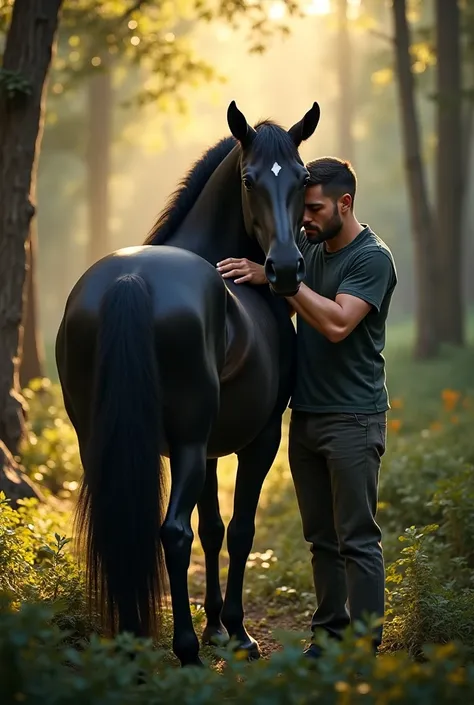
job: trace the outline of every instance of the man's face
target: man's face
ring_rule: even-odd
[[[339,209],[339,202],[323,194],[322,185],[314,185],[306,187],[305,198],[305,208],[303,221],[303,225],[307,237],[309,241],[316,244],[336,237],[340,232],[343,225],[343,221]]]

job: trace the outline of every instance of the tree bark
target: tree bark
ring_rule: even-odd
[[[25,388],[33,378],[44,377],[44,352],[43,343],[38,323],[37,292],[37,230],[35,221],[31,221],[30,234],[26,250],[27,268],[24,297],[23,330],[21,345],[20,384],[21,388]]]
[[[463,142],[462,147],[463,161],[462,216],[463,250],[463,274],[464,288],[463,292],[465,308],[470,307],[474,302],[474,279],[471,275],[474,265],[474,227],[472,223],[472,210],[469,198],[471,186],[472,154],[472,146],[474,130],[474,99],[467,99],[463,118]]]
[[[110,148],[112,136],[112,84],[109,66],[88,81],[88,104],[89,130],[87,154],[87,196],[89,223],[89,240],[87,258],[87,266],[91,265],[99,259],[110,252],[109,231],[109,186],[110,164]]]
[[[32,197],[42,136],[44,103],[43,94],[54,47],[62,0],[16,0],[13,7],[11,23],[7,37],[1,72],[0,97],[0,230],[0,437],[11,452],[15,454],[23,431],[23,412],[21,396],[19,392],[18,357],[19,333],[22,316],[26,258],[25,245],[29,236],[30,222],[35,212]]]
[[[351,162],[355,159],[354,150],[354,142],[352,130],[354,109],[352,67],[354,60],[354,55],[351,49],[349,26],[347,14],[347,0],[337,0],[337,39],[336,43],[338,83],[339,87],[338,116],[338,141],[339,157]]]
[[[436,283],[436,263],[433,251],[432,233],[434,232],[432,216],[421,158],[419,125],[415,102],[413,73],[411,69],[410,50],[410,34],[406,14],[406,0],[393,0],[393,13],[395,36],[395,55],[401,115],[405,163],[411,216],[414,250],[416,286],[417,290],[415,355],[420,358],[434,357],[438,351],[436,328],[436,307],[435,303]]]
[[[438,137],[436,181],[437,185],[437,214],[436,247],[438,272],[437,297],[438,319],[438,333],[440,342],[462,345],[464,341],[464,314],[462,276],[463,239],[462,234],[463,176],[462,135],[463,129],[462,116],[460,30],[460,13],[458,0],[436,0],[437,84],[437,131]]]

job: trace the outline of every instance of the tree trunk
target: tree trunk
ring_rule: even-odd
[[[473,211],[470,197],[472,192],[471,175],[473,162],[472,157],[472,141],[474,130],[474,102],[470,99],[466,108],[466,113],[464,118],[463,141],[463,197],[462,220],[463,244],[463,280],[464,284],[463,295],[465,304],[465,308],[470,308],[474,302],[474,277],[472,277],[472,272],[474,268],[474,228],[472,220],[472,215]]]
[[[353,163],[354,157],[354,141],[352,131],[354,112],[352,67],[354,60],[354,55],[351,49],[349,26],[347,14],[347,0],[337,0],[337,39],[336,43],[339,96],[338,107],[338,156]]]
[[[462,136],[461,55],[460,48],[460,13],[458,0],[436,0],[437,82],[437,128],[438,138],[437,161],[437,214],[436,247],[438,274],[437,290],[438,330],[439,341],[460,345],[464,344],[464,316],[462,274],[463,241],[462,230],[463,175]]]
[[[11,23],[7,37],[1,72],[0,115],[0,244],[0,437],[11,452],[15,453],[23,431],[23,416],[22,401],[19,391],[18,358],[19,332],[22,316],[26,258],[25,245],[29,235],[30,223],[35,211],[31,196],[41,144],[43,121],[43,92],[52,57],[62,0],[16,0],[13,7]]]
[[[417,327],[415,349],[416,356],[420,358],[428,358],[436,355],[438,351],[436,328],[436,309],[435,302],[436,280],[436,265],[433,249],[432,235],[433,231],[433,221],[420,153],[420,139],[418,118],[415,105],[414,84],[410,56],[410,36],[406,13],[406,0],[393,0],[393,12],[395,35],[395,53],[402,126],[406,173],[410,206],[415,260],[415,279],[417,291],[416,323]]]
[[[90,79],[88,85],[88,102],[89,130],[87,156],[87,197],[89,221],[89,241],[87,257],[87,266],[91,265],[103,256],[110,252],[109,233],[109,194],[110,152],[112,124],[112,86],[110,69],[106,68]]]
[[[37,233],[36,222],[32,221],[30,227],[30,234],[26,253],[27,259],[27,269],[24,296],[23,329],[21,344],[20,387],[25,388],[32,379],[44,376],[44,351],[42,339],[38,323],[37,296]]]

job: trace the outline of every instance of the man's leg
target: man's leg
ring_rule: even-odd
[[[334,525],[333,506],[330,476],[326,460],[319,450],[320,427],[325,417],[301,412],[293,412],[290,425],[289,438],[289,461],[302,521],[304,537],[311,544],[313,573],[317,602],[317,608],[313,615],[311,627],[314,632],[319,629],[324,629],[330,636],[338,638],[350,621],[345,604],[347,600],[345,566],[338,549],[338,541]]]
[[[340,552],[345,561],[351,623],[362,620],[365,614],[375,615],[381,619],[384,615],[384,598],[385,578],[380,529],[376,521],[378,485],[381,457],[385,451],[386,421],[385,414],[366,415],[354,414],[339,414],[334,416],[331,426],[324,434],[324,450],[331,476],[335,525],[339,541]],[[378,648],[382,639],[382,626],[374,633],[374,646]]]

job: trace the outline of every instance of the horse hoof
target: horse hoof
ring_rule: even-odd
[[[217,626],[206,626],[203,632],[201,642],[203,646],[223,646],[227,644],[229,640],[229,636],[227,631],[224,626],[221,624]]]
[[[260,659],[261,655],[260,649],[257,641],[247,634],[247,638],[243,641],[239,643],[235,650],[237,652],[243,655],[245,652],[247,661],[254,661]]]

